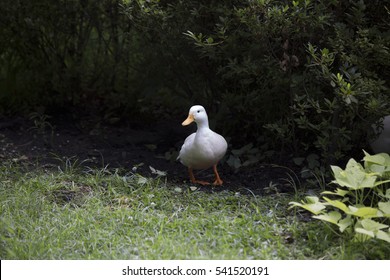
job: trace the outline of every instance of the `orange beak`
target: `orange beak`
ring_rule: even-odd
[[[190,124],[195,121],[193,114],[189,114],[186,120],[183,121],[182,126],[186,126]]]

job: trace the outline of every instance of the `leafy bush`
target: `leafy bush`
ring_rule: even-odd
[[[343,158],[349,153],[354,153],[367,146],[368,140],[374,137],[371,126],[379,121],[381,117],[389,114],[389,100],[388,76],[390,72],[390,54],[387,46],[390,42],[387,35],[388,24],[381,20],[375,21],[371,16],[372,12],[384,13],[385,9],[378,1],[372,1],[368,3],[350,1],[350,7],[344,6],[346,1],[336,1],[321,11],[326,24],[332,25],[323,30],[324,39],[316,41],[317,46],[313,45],[314,40],[310,40],[306,45],[307,59],[303,72],[299,75],[293,75],[291,83],[291,103],[287,117],[281,119],[274,123],[266,125],[277,137],[282,143],[292,143],[292,148],[301,154],[315,152],[319,154],[323,164],[331,164]],[[337,11],[344,10],[342,18]],[[378,71],[380,66],[383,71]]]
[[[290,116],[289,109],[292,100],[291,85],[292,78],[296,75],[300,76],[305,55],[303,46],[312,34],[318,33],[325,27],[324,22],[319,22],[317,11],[311,10],[302,4],[300,8],[284,1],[242,1],[238,3],[233,1],[223,7],[222,12],[213,29],[206,34],[192,29],[185,32],[186,36],[192,40],[200,56],[216,69],[216,79],[213,86],[223,92],[220,106],[223,110],[224,118],[230,120],[224,123],[224,130],[229,134],[241,135],[248,142],[260,143],[264,134],[264,125]],[[300,32],[304,27],[307,32]]]
[[[329,90],[307,92],[302,95],[296,94],[294,98],[294,103],[291,107],[293,120],[287,128],[292,129],[301,135],[298,139],[311,139],[311,142],[305,141],[300,145],[304,151],[309,151],[314,146],[326,163],[330,163],[345,157],[347,153],[356,152],[356,148],[362,147],[360,143],[366,144],[372,135],[372,125],[378,122],[388,111],[387,105],[389,101],[387,95],[388,89],[384,86],[386,81],[365,76],[359,71],[359,67],[351,65],[346,61],[335,73],[333,65],[337,57],[336,53],[325,48],[319,51],[309,43],[308,48],[310,59],[307,65],[308,70],[315,79],[328,84]]]
[[[307,196],[305,202],[290,202],[291,207],[300,207],[314,214],[313,218],[321,220],[338,226],[339,232],[345,232],[352,233],[357,240],[366,240],[370,238],[376,238],[390,242],[390,190],[389,186],[390,180],[390,155],[383,153],[375,155],[371,155],[365,152],[364,162],[364,166],[352,159],[349,160],[344,170],[337,166],[331,166],[335,179],[333,182],[339,186],[336,190],[322,192],[323,200],[315,196]],[[330,196],[335,197],[335,199],[328,198]]]
[[[390,113],[389,108],[390,97],[387,77],[390,73],[390,55],[388,47],[390,43],[388,33],[389,21],[384,20],[389,14],[383,2],[377,1],[291,1],[264,1],[229,1],[216,9],[214,2],[198,5],[196,13],[213,18],[214,25],[210,30],[193,27],[183,33],[192,41],[203,62],[215,72],[209,87],[223,91],[215,96],[221,96],[219,106],[221,118],[230,120],[222,124],[226,134],[241,135],[240,139],[259,144],[261,141],[274,142],[276,148],[302,156],[317,152],[322,163],[330,164],[366,146],[369,138],[373,137],[371,126],[379,121],[382,116]],[[374,14],[384,16],[377,19]]]
[[[134,36],[128,36],[132,31],[132,27],[124,15],[120,12],[119,1],[115,0],[103,1],[83,1],[79,0],[63,1],[11,1],[6,1],[0,6],[0,12],[4,15],[1,20],[0,45],[0,99],[1,105],[0,110],[16,111],[33,110],[39,106],[49,111],[54,108],[69,109],[70,106],[81,106],[91,110],[97,108],[101,110],[119,107],[123,99],[123,95],[128,89],[135,76],[133,66],[137,61],[136,44]]]
[[[305,158],[316,153],[320,165],[331,164],[360,149],[367,144],[372,125],[389,112],[390,40],[390,14],[386,1],[318,0],[289,1],[285,0],[210,1],[206,0],[130,0],[86,1],[82,0],[60,1],[6,1],[1,5],[0,34],[0,111],[30,109],[39,106],[54,112],[74,106],[83,107],[83,111],[106,116],[152,116],[156,119],[178,115],[195,103],[203,104],[213,116],[211,126],[230,138],[233,147],[242,147],[252,142],[262,155],[265,149],[279,151]]]

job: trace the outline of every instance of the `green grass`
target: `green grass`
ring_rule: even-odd
[[[215,188],[211,192],[203,189],[192,190],[186,185],[172,185],[163,178],[145,178],[137,174],[105,169],[94,169],[84,170],[68,164],[62,170],[26,169],[16,164],[3,163],[0,167],[0,202],[1,206],[0,229],[0,259],[7,259],[388,259],[390,254],[389,246],[376,240],[364,243],[354,243],[346,237],[338,235],[320,221],[303,222],[293,210],[288,210],[288,202],[297,198],[287,195],[273,195],[261,196],[227,191]]]

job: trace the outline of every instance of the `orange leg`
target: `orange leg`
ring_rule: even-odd
[[[223,182],[220,177],[217,170],[217,165],[214,165],[213,168],[216,180],[215,180],[213,184],[216,185],[217,185],[221,186],[223,183]]]
[[[189,172],[190,179],[191,183],[195,183],[193,184],[197,183],[203,185],[209,185],[210,183],[203,181],[196,180],[194,176],[192,168],[188,168]]]

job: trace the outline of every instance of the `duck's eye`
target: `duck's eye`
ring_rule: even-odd
[[[200,113],[200,110],[197,110],[197,113]]]

